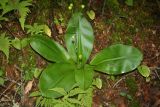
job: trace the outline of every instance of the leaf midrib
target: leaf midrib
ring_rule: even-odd
[[[113,58],[108,59],[100,61],[98,64],[94,64],[97,65],[101,64],[105,62],[120,60],[129,58],[127,59],[130,59],[132,57],[136,57],[136,55],[133,55],[129,56],[124,56]]]

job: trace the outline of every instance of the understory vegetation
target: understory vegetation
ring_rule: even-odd
[[[72,0],[1,0],[0,3],[0,92],[0,107],[159,107],[160,105],[159,99],[160,87],[160,25],[160,1],[158,0],[153,1],[149,0],[78,0],[80,1]]]

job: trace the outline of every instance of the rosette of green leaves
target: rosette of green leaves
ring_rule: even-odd
[[[113,45],[104,49],[94,56],[94,57],[89,64],[89,57],[93,48],[93,44],[94,40],[93,30],[91,25],[82,14],[83,13],[75,13],[71,18],[68,24],[67,31],[66,29],[65,41],[67,50],[55,41],[50,39],[51,38],[39,35],[33,36],[30,41],[30,44],[33,49],[43,57],[47,60],[51,62],[43,71],[40,77],[39,84],[39,88],[43,96],[51,98],[56,98],[64,95],[61,94],[51,89],[58,88],[62,88],[67,92],[68,92],[76,86],[80,87],[80,88],[85,90],[89,88],[92,84],[94,70],[105,73],[115,75],[126,73],[135,69],[140,63],[142,59],[142,53],[137,49],[131,46],[124,45],[120,44]]]

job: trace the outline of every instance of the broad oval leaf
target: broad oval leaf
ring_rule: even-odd
[[[82,64],[85,64],[89,57],[93,47],[94,38],[92,26],[90,24],[86,19],[86,18],[83,17],[81,13],[74,13],[68,24],[67,31],[66,30],[65,40],[68,51],[72,58],[75,62],[82,62]]]
[[[96,55],[93,59],[90,64],[93,65],[95,65],[95,70],[109,74],[117,75],[118,74],[122,74],[133,70],[140,64],[143,57],[142,53],[137,49],[131,46],[129,46],[121,44],[115,44],[117,45],[113,45],[107,48],[106,48]]]
[[[75,76],[74,69],[75,69],[74,65],[69,64],[65,63],[56,63],[51,65],[50,65],[45,69],[41,75],[39,82],[39,87],[41,92],[43,96],[51,98],[56,98],[62,96],[61,94],[57,92],[52,90],[52,89],[57,88],[62,88],[67,92],[71,90],[76,83],[75,80]]]
[[[49,61],[56,62],[65,62],[69,61],[69,56],[68,54],[63,47],[53,40],[52,40],[49,38],[44,36],[40,36],[41,35],[37,36],[33,36],[30,41],[30,44],[33,49],[42,56]]]
[[[81,69],[76,69],[75,72],[75,77],[77,84],[78,82],[79,87],[85,90],[89,88],[91,86],[93,78],[93,67],[89,66],[90,65],[85,65],[85,67]]]

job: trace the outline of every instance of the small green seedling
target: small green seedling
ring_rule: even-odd
[[[92,85],[96,86],[99,90],[100,89],[102,88],[102,80],[100,78],[96,78],[95,80],[94,78]]]
[[[12,46],[17,49],[20,50],[28,45],[28,40],[29,42],[28,38],[24,38],[20,40],[21,39],[16,38],[15,39],[11,41]]]
[[[91,20],[94,20],[95,18],[95,12],[92,10],[86,12],[88,16]]]
[[[121,92],[120,95],[127,98],[129,100],[133,100],[132,96],[129,94],[125,92]]]
[[[149,82],[150,81],[150,77],[149,77],[151,72],[148,66],[144,65],[142,65],[138,67],[138,71],[142,76],[146,78],[146,82]]]

